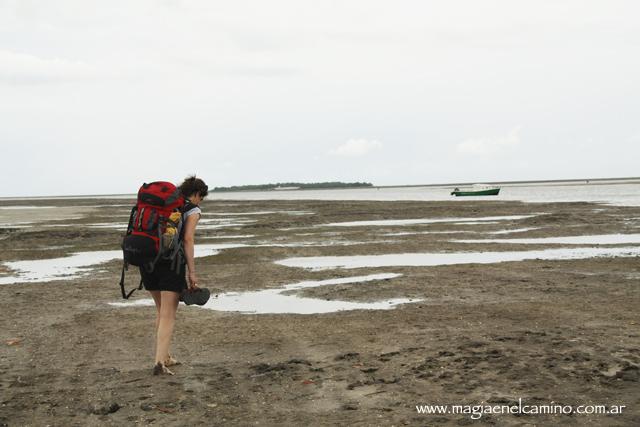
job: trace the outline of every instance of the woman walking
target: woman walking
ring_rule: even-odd
[[[201,215],[200,203],[208,195],[208,188],[202,179],[192,176],[185,179],[179,187],[185,200],[184,206],[181,210],[183,225],[183,230],[184,262],[173,268],[170,262],[159,261],[151,273],[141,267],[140,272],[145,289],[149,291],[154,300],[157,311],[155,327],[156,325],[155,365],[153,371],[153,375],[166,374],[173,375],[172,371],[167,368],[180,363],[170,355],[170,346],[175,323],[177,307],[183,291],[193,292],[198,290],[194,258],[194,239],[196,227]]]

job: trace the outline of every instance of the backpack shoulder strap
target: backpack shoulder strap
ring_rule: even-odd
[[[181,210],[183,213],[188,211],[195,207],[197,207],[199,206],[193,203],[188,199],[185,199],[185,201],[181,208]]]
[[[199,209],[199,206],[193,203],[187,199],[186,201],[185,199],[185,203],[181,209],[181,213],[183,214],[183,220],[186,219],[185,214],[186,214],[194,209]]]

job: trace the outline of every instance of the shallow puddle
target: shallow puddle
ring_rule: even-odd
[[[197,222],[200,224],[222,224],[235,222],[236,223],[250,223],[257,222],[257,220],[242,218],[228,218],[223,217],[219,218],[202,218]]]
[[[114,251],[99,251],[75,253],[67,257],[59,258],[6,262],[2,264],[18,273],[14,276],[4,277],[0,277],[0,284],[24,283],[29,282],[47,282],[55,280],[70,280],[82,275],[87,274],[93,270],[89,266],[96,265],[122,257],[122,250]]]
[[[206,212],[201,215],[206,216],[236,216],[257,215],[261,215],[282,214],[298,216],[299,215],[312,215],[316,213],[309,211],[253,211],[251,212],[218,212],[208,213]]]
[[[323,224],[319,226],[357,227],[358,226],[396,226],[439,223],[447,223],[472,224],[481,223],[485,224],[489,222],[515,220],[530,218],[537,215],[512,215],[510,216],[498,216],[490,217],[468,218],[440,218],[436,219],[430,218],[397,220],[383,220],[361,221],[343,222]]]
[[[87,227],[93,228],[108,229],[112,229],[110,228],[117,229],[126,230],[128,226],[128,223],[93,223],[91,224],[87,224]]]
[[[452,224],[454,225],[486,225],[499,224],[499,221],[467,221],[465,222],[456,222]]]
[[[607,235],[589,235],[573,236],[555,237],[533,238],[509,239],[471,239],[451,240],[452,242],[465,243],[494,243],[517,244],[600,244],[604,245],[623,244],[640,244],[640,234],[609,234]]]
[[[238,227],[242,227],[248,224],[252,224],[258,221],[254,220],[236,218],[232,219],[228,218],[203,218],[199,220],[197,228],[199,230],[213,230],[223,228]]]
[[[451,253],[410,253],[375,255],[347,256],[307,257],[288,258],[275,262],[280,265],[317,270],[340,268],[348,269],[357,268],[394,267],[409,266],[435,266],[461,264],[486,264],[513,261],[518,261],[538,259],[545,260],[558,260],[581,259],[597,257],[627,257],[640,255],[640,247],[586,248],[568,248],[531,251],[503,252],[473,252]]]
[[[32,260],[5,262],[1,264],[13,271],[11,276],[0,276],[0,285],[7,284],[35,282],[48,282],[56,280],[71,280],[91,273],[97,265],[117,259],[122,259],[122,251],[118,250],[111,251],[91,251],[74,253],[66,257]],[[307,242],[285,243],[259,242],[253,244],[239,243],[199,244],[195,246],[195,257],[198,258],[216,255],[226,249],[262,247],[279,247],[334,246],[366,244],[376,242],[356,242],[344,241],[338,242]]]
[[[347,310],[385,310],[395,308],[397,305],[420,301],[416,299],[399,298],[367,303],[300,297],[290,293],[299,290],[324,286],[344,284],[363,283],[374,281],[393,279],[402,275],[391,273],[316,281],[306,281],[288,285],[281,288],[247,292],[232,292],[220,294],[215,298],[211,298],[203,308],[216,311],[237,312],[248,314],[314,314],[329,313]],[[142,306],[154,306],[152,298],[127,302],[110,303],[110,305],[119,307]]]
[[[206,224],[198,225],[198,230],[214,230],[226,228],[230,228],[234,227],[237,228],[245,226],[247,224],[233,223],[227,223],[223,224]]]
[[[4,262],[3,265],[13,271],[13,275],[0,277],[0,285],[9,284],[35,282],[48,282],[56,280],[72,280],[95,271],[95,266],[117,259],[122,259],[122,250],[113,250],[111,251],[94,251],[74,253],[66,257],[32,260]],[[195,245],[195,257],[202,257],[214,255],[227,248],[238,245]]]
[[[523,232],[537,230],[541,228],[542,227],[528,227],[530,228],[509,229],[505,230],[501,230],[489,232],[486,232],[486,234],[500,235],[503,234],[510,234]]]
[[[441,234],[457,234],[478,233],[474,231],[460,230],[452,230],[450,231],[435,231],[413,232],[402,232],[384,233],[380,236],[397,236],[418,235]]]
[[[398,232],[380,234],[383,236],[398,236],[417,235],[440,234],[483,234],[498,235],[519,233],[529,231],[540,229],[540,227],[529,227],[531,228],[507,229],[508,230],[489,231],[485,232],[468,230],[460,230],[438,231],[430,231],[408,232]],[[457,223],[453,225],[459,225],[462,223]],[[480,224],[478,223],[471,223],[474,224]],[[484,224],[490,224],[488,223],[481,223]],[[468,222],[463,224],[469,224]]]
[[[11,223],[0,223],[0,228],[7,229],[33,228],[33,222],[13,222]]]
[[[199,236],[198,239],[233,239],[248,238],[252,238],[256,236],[254,235],[220,235],[216,236]]]
[[[46,206],[26,205],[16,205],[12,206],[0,206],[0,210],[16,210],[35,209],[50,209],[58,207],[56,206]]]

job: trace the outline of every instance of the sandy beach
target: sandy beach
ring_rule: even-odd
[[[441,425],[601,425],[623,426],[640,425],[640,279],[639,242],[634,235],[640,234],[640,208],[586,203],[523,203],[512,201],[429,202],[317,201],[206,201],[196,238],[204,253],[195,261],[204,286],[217,289],[219,307],[207,308],[180,306],[172,353],[182,362],[173,376],[152,377],[154,307],[144,305],[146,291],[134,293],[134,305],[120,306],[119,274],[122,262],[115,258],[79,271],[53,272],[44,283],[26,274],[30,264],[12,262],[66,258],[78,252],[118,250],[129,208],[126,199],[2,201],[5,210],[0,233],[0,290],[0,426],[137,425],[360,425],[364,426]],[[621,415],[535,415],[485,414],[474,420],[467,414],[419,414],[415,405],[514,405],[521,399],[531,405],[625,405]],[[333,303],[388,304],[383,308],[334,311]],[[295,312],[299,299],[310,307],[327,305],[326,312],[303,314]],[[225,309],[226,301],[237,303],[271,312],[238,312]],[[500,262],[505,253],[532,251],[532,256]],[[138,272],[128,274],[128,288],[137,285]],[[432,254],[420,257],[383,257],[390,254]],[[271,307],[269,298],[285,299],[285,305]],[[548,238],[587,236],[574,242]],[[600,257],[587,256],[592,247]]]

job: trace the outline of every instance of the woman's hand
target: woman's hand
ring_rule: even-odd
[[[191,292],[196,291],[199,289],[197,285],[198,281],[198,280],[194,272],[189,272],[188,275],[188,291]]]

